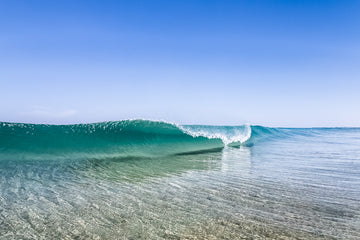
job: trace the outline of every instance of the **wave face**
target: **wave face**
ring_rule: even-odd
[[[107,122],[86,124],[60,125],[9,123],[4,122],[0,123],[0,157],[8,159],[32,159],[77,158],[132,157],[151,157],[192,153],[220,149],[227,145],[232,146],[239,146],[242,144],[252,143],[263,134],[270,133],[271,129],[258,126],[251,126],[247,125],[237,126],[178,125],[159,121],[139,120],[125,120],[123,121]]]

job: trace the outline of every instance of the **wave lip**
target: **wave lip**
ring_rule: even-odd
[[[141,120],[124,120],[122,121],[106,122],[85,124],[63,125],[29,124],[0,122],[0,160],[17,158],[24,159],[29,158],[33,159],[44,158],[48,159],[65,158],[80,158],[129,157],[153,157],[205,151],[215,149],[220,149],[227,145],[230,146],[238,146],[248,141],[252,136],[252,129],[251,125],[233,126],[181,125],[159,121]]]
[[[239,143],[240,144],[244,143],[251,138],[251,125],[235,126],[218,126],[198,125],[183,125],[178,127],[185,132],[193,137],[205,137],[209,139],[221,139],[224,144],[227,145]]]

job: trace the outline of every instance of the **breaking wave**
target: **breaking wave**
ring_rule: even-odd
[[[32,124],[0,122],[0,159],[38,159],[77,158],[130,157],[151,157],[191,153],[221,149],[226,146],[238,146],[246,144],[253,144],[261,135],[272,133],[274,129],[257,126],[244,125],[236,126],[179,125],[160,121],[140,120],[124,120],[118,121],[85,124],[63,125]]]

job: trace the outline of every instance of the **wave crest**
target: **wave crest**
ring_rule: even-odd
[[[193,137],[205,137],[209,139],[221,139],[225,145],[229,145],[238,143],[241,144],[245,142],[250,139],[251,135],[251,125],[235,126],[215,126],[193,125],[188,125],[186,126],[179,126],[179,128],[185,132]]]

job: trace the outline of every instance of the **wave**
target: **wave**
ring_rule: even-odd
[[[85,124],[61,125],[31,124],[0,122],[0,159],[27,159],[84,158],[125,157],[151,157],[182,154],[193,153],[220,149],[226,146],[238,146],[246,144],[252,144],[263,135],[271,134],[273,130],[266,127],[245,125],[237,126],[179,125],[160,121],[140,120],[125,120],[119,121]]]

